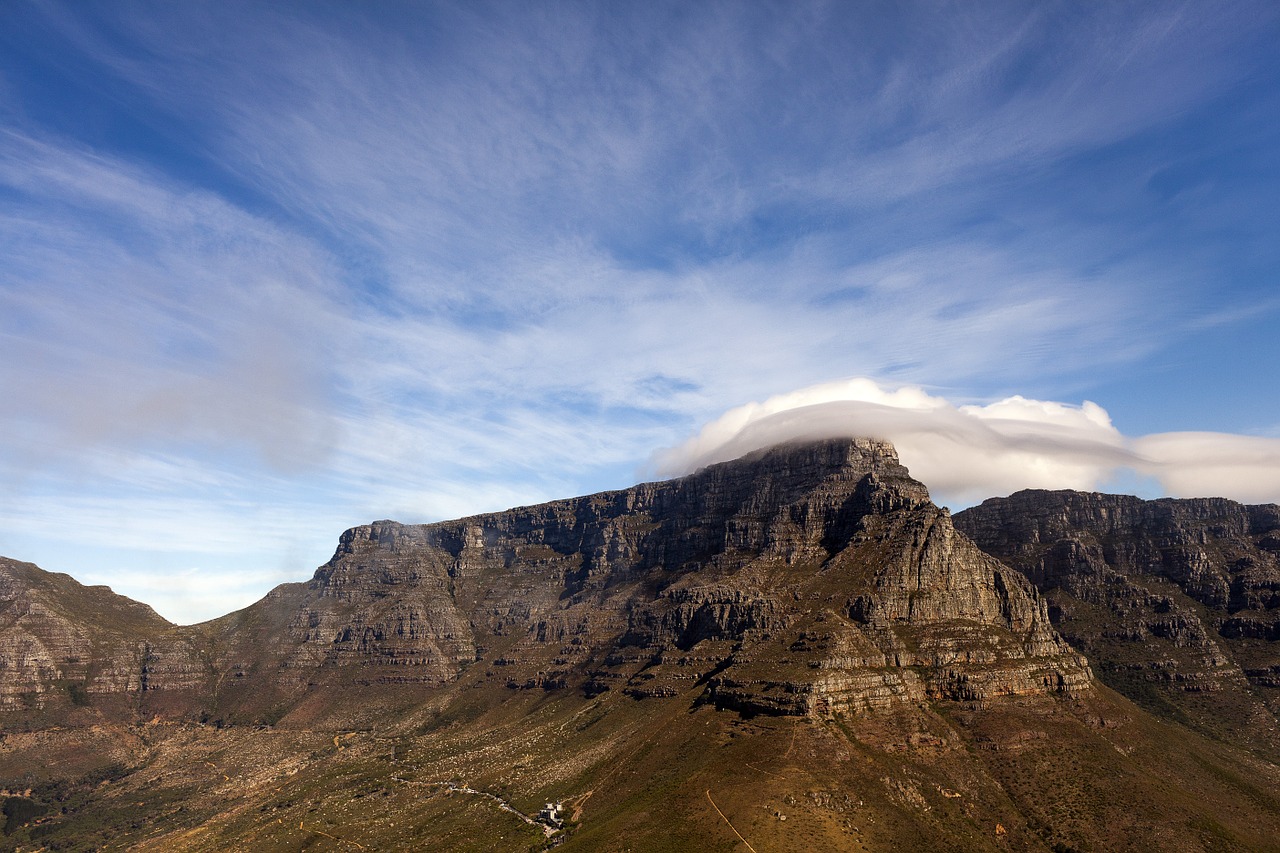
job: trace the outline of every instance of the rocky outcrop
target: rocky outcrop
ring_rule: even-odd
[[[866,513],[848,544],[797,585],[793,593],[797,601],[818,604],[794,613],[791,627],[778,644],[764,643],[742,648],[712,685],[719,702],[749,710],[806,714],[889,708],[895,703],[940,699],[982,703],[1001,696],[1073,692],[1087,687],[1090,675],[1085,659],[1073,653],[1050,626],[1046,605],[1024,578],[983,553],[955,530],[946,511],[924,502],[889,513]]]
[[[133,705],[147,690],[194,691],[202,689],[207,675],[195,646],[186,636],[147,606],[118,595],[105,586],[83,586],[68,575],[46,572],[31,564],[0,558],[0,710],[15,711],[62,707],[84,707],[132,695]]]
[[[180,694],[204,686],[187,712],[273,720],[316,692],[355,688],[376,704],[378,684],[440,687],[461,678],[497,681],[514,689],[608,691],[648,700],[698,690],[715,703],[749,712],[812,714],[880,708],[932,699],[984,703],[1002,696],[1065,693],[1088,688],[1089,666],[1052,630],[1044,602],[1025,579],[977,549],[907,472],[888,443],[856,438],[782,446],[713,466],[681,479],[435,524],[377,522],[344,532],[333,558],[307,583],[284,585],[250,608],[192,629],[149,623],[104,657],[120,678],[114,690]]]
[[[1055,624],[1098,668],[1103,680],[1147,706],[1200,721],[1206,727],[1234,725],[1264,733],[1277,727],[1273,712],[1279,710],[1280,628],[1280,506],[1247,506],[1223,499],[1166,499],[1145,501],[1135,497],[1066,491],[1023,491],[1006,498],[992,499],[956,515],[956,525],[987,551],[1024,572],[1047,597]]]

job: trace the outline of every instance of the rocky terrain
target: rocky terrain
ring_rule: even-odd
[[[1271,636],[1228,626],[1266,625],[1268,571],[1276,569],[1265,507],[1244,509],[1245,527],[1200,516],[1183,568],[1160,574],[1170,601],[1117,597],[1115,576],[1154,577],[1146,545],[1123,545],[1143,512],[1133,508],[1104,538],[1129,556],[1112,566],[1103,549],[1091,581],[1051,555],[1093,547],[1082,518],[989,503],[950,519],[883,442],[853,438],[776,447],[675,480],[437,524],[373,523],[344,532],[333,558],[307,582],[281,586],[252,607],[199,626],[173,627],[144,606],[23,563],[0,561],[0,774],[6,819],[1,849],[303,850],[530,850],[552,845],[581,850],[965,849],[1261,849],[1280,834],[1280,772],[1272,762],[1266,672]],[[1135,683],[1239,699],[1250,737],[1237,741],[1207,722],[1217,705],[1154,703]],[[1135,653],[1126,658],[1109,652],[1125,630]],[[537,816],[546,801],[564,805],[560,820]],[[1218,613],[1221,565],[1228,591]]]
[[[1223,499],[1143,500],[1129,496],[1063,491],[1023,491],[1006,498],[995,498],[956,515],[956,525],[985,550],[1026,574],[1046,596],[1055,625],[1093,664],[1104,682],[1150,709],[1209,732],[1218,732],[1279,758],[1280,662],[1280,543],[1280,506],[1247,506]]]
[[[48,573],[31,564],[0,558],[0,713],[88,707],[96,703],[125,715],[144,706],[143,697],[160,679],[173,692],[201,692],[204,668],[193,636],[166,621],[147,606],[115,594],[105,586],[85,587],[66,574]]]
[[[449,522],[412,526],[383,521],[344,532],[334,557],[306,584],[284,585],[244,611],[186,630],[169,625],[147,609],[97,588],[72,601],[61,591],[74,581],[25,586],[14,599],[14,678],[7,677],[6,708],[37,708],[111,695],[133,696],[144,714],[160,710],[254,722],[292,707],[310,692],[384,685],[441,686],[472,670],[516,689],[575,688],[589,694],[614,689],[636,697],[674,695],[699,682],[718,705],[756,712],[807,715],[939,698],[968,699],[1087,688],[1089,668],[1051,629],[1044,603],[1024,578],[976,549],[907,473],[888,444],[856,439],[767,451],[678,480]]]

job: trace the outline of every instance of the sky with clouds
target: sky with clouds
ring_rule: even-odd
[[[882,433],[940,501],[956,507],[1030,485],[1280,500],[1280,53],[1280,8],[1273,3],[650,3],[4,2],[0,10],[0,553],[110,586],[186,623],[230,611],[327,560],[342,529],[372,520],[430,521],[672,476],[770,440],[810,434]]]

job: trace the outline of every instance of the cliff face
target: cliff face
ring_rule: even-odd
[[[718,705],[756,712],[809,715],[940,698],[977,703],[998,697],[1084,690],[1090,679],[1088,665],[1051,629],[1045,604],[1025,579],[975,548],[900,464],[891,445],[867,440],[839,440],[773,448],[672,481],[431,525],[378,522],[344,532],[334,557],[306,584],[283,585],[254,606],[202,626],[178,629],[151,615],[122,633],[97,625],[46,629],[98,637],[91,692],[151,693],[150,707],[258,718],[283,714],[315,690],[356,687],[376,701],[376,685],[447,686],[462,675],[519,689],[574,689],[593,695],[613,689],[637,698],[672,696],[698,686]],[[38,703],[69,670],[23,664],[23,677],[10,680],[10,695]],[[63,661],[84,654],[68,639],[48,656]]]
[[[145,691],[161,686],[172,691],[200,690],[205,674],[191,640],[147,606],[117,595],[106,587],[85,587],[67,575],[45,572],[31,564],[0,558],[0,710],[40,709],[47,705],[83,707],[98,701],[128,698],[136,707]]]
[[[939,697],[977,701],[1000,695],[1076,690],[1088,684],[1089,668],[1050,628],[1046,610],[1030,585],[961,537],[884,442],[843,440],[778,448],[706,469],[683,479],[442,523],[414,526],[380,522],[346,531],[332,560],[307,584],[281,588],[261,604],[216,623],[233,677],[222,681],[223,700],[234,707],[261,693],[264,678],[284,702],[317,682],[447,684],[463,674],[521,689],[619,690],[638,698],[674,695],[700,683],[719,704],[772,713],[807,714]]]
[[[1225,499],[1143,500],[1134,497],[1065,491],[1023,491],[956,514],[956,525],[987,551],[1025,573],[1049,599],[1055,625],[1095,663],[1103,680],[1147,706],[1191,719],[1205,727],[1233,726],[1275,744],[1276,711],[1280,709],[1280,526],[1280,505],[1246,506]]]

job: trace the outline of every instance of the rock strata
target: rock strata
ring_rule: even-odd
[[[0,711],[40,710],[47,706],[86,707],[127,697],[138,708],[143,692],[158,689],[177,692],[202,690],[207,674],[190,639],[147,606],[118,595],[105,586],[83,586],[68,575],[46,572],[31,564],[0,558]]]
[[[990,500],[956,515],[956,525],[987,551],[1026,573],[1048,599],[1055,625],[1098,666],[1102,679],[1148,707],[1200,721],[1204,727],[1237,726],[1274,742],[1275,713],[1280,707],[1280,569],[1280,505],[1245,506],[1222,498],[1141,500],[1137,497],[1078,492],[1032,490]]]
[[[251,607],[201,626],[178,630],[152,615],[98,655],[103,678],[92,689],[168,695],[189,714],[276,719],[318,691],[355,688],[376,702],[378,685],[441,686],[463,678],[496,681],[518,690],[620,691],[641,701],[701,690],[710,702],[752,713],[809,715],[882,708],[934,699],[980,704],[1002,697],[1069,693],[1089,688],[1089,666],[1051,627],[1045,603],[1026,579],[973,546],[900,463],[891,444],[862,438],[780,446],[670,481],[435,524],[406,525],[384,520],[344,532],[333,558],[305,584],[285,584]],[[9,639],[6,662],[23,677],[11,679],[10,695],[34,702],[63,676]],[[70,639],[52,657],[74,655]]]

